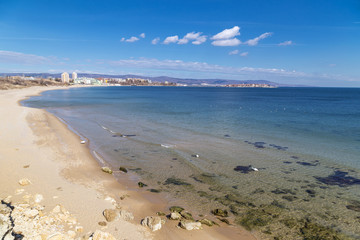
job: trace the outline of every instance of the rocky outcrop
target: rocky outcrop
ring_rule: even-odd
[[[0,240],[14,240],[29,239],[40,240],[44,239],[51,240],[72,240],[76,239],[91,240],[116,240],[111,234],[97,230],[96,232],[84,235],[84,230],[75,217],[61,205],[57,205],[51,210],[46,212],[44,206],[38,204],[43,200],[43,196],[39,194],[32,195],[28,194],[23,196],[23,202],[15,204],[11,203],[11,196],[1,200],[0,209]],[[131,215],[127,212],[123,215],[131,219]],[[120,216],[119,211],[116,215]]]

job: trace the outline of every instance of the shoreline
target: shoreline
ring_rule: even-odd
[[[161,230],[153,233],[147,228],[140,226],[140,220],[147,216],[155,216],[157,211],[167,211],[168,207],[164,195],[131,190],[136,188],[135,183],[123,176],[119,184],[116,177],[103,173],[99,164],[95,159],[87,145],[80,142],[81,137],[71,130],[68,125],[50,113],[42,109],[35,109],[21,106],[20,102],[29,96],[33,96],[49,90],[64,89],[57,87],[34,87],[17,90],[2,90],[1,102],[2,106],[1,111],[4,116],[1,120],[0,148],[4,150],[0,153],[1,175],[7,177],[0,182],[1,192],[1,199],[13,194],[13,201],[19,201],[24,194],[14,195],[14,191],[20,187],[17,182],[24,175],[34,183],[24,188],[26,193],[34,194],[39,193],[43,194],[45,209],[50,211],[59,202],[75,215],[84,228],[84,233],[99,229],[110,233],[117,238],[140,239],[232,239],[256,239],[250,233],[237,227],[223,226],[210,228],[204,225],[203,230],[191,231],[175,228],[175,221],[168,220]],[[120,220],[115,222],[108,223],[106,227],[102,227],[97,223],[105,220],[102,214],[103,210],[114,207],[110,202],[105,200],[108,196],[112,197],[122,209],[128,210],[134,214],[135,219],[131,221]],[[14,164],[8,165],[8,159],[14,159]],[[25,169],[23,165],[31,165]],[[15,173],[10,175],[8,172]]]

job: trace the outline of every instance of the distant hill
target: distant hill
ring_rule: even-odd
[[[180,78],[176,78],[165,76],[152,77],[136,75],[118,75],[100,74],[78,73],[78,77],[104,78],[138,78],[149,79],[155,82],[163,82],[167,81],[173,83],[186,84],[190,86],[195,85],[195,86],[202,85],[210,85],[217,86],[215,85],[237,84],[268,84],[275,87],[305,87],[307,86],[296,85],[282,84],[266,80],[238,80],[216,79],[202,79]],[[20,75],[45,78],[51,77],[56,78],[61,78],[61,73],[52,74],[48,73],[1,73],[0,76],[11,76]]]

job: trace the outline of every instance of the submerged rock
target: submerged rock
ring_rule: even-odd
[[[108,167],[102,167],[101,170],[106,173],[111,174],[114,172]]]
[[[172,212],[178,212],[179,213],[184,210],[184,208],[177,206],[173,206],[168,209]]]
[[[201,224],[201,222],[196,222],[189,220],[184,220],[180,221],[180,227],[187,230],[195,230],[202,229]]]
[[[187,220],[191,220],[194,221],[194,218],[193,218],[191,213],[188,212],[183,210],[183,211],[180,212],[180,214],[183,218]]]
[[[333,172],[334,173],[326,177],[315,177],[317,180],[325,184],[330,185],[337,185],[341,187],[344,187],[354,185],[360,185],[360,179],[350,176],[348,176],[348,172],[337,170]]]
[[[129,172],[128,171],[125,167],[120,167],[119,170],[125,173]]]
[[[238,171],[242,173],[247,173],[255,171],[258,171],[258,169],[251,166],[252,165],[244,166],[239,166],[241,165],[237,166],[233,169],[236,171]]]
[[[216,224],[214,221],[210,220],[209,220],[205,218],[206,219],[203,219],[199,220],[200,223],[211,227],[212,226]]]
[[[347,209],[352,210],[358,212],[360,212],[360,201],[353,200],[352,202],[351,200],[351,204],[346,206]]]
[[[228,217],[228,211],[226,210],[219,209],[215,209],[211,211],[211,213],[217,216],[224,217]]]
[[[140,188],[148,186],[148,185],[142,182],[138,182],[138,185]]]
[[[168,184],[178,185],[188,186],[192,185],[188,183],[181,179],[175,178],[169,178],[165,181],[164,185],[170,185]]]
[[[141,221],[141,223],[142,225],[147,227],[151,229],[152,231],[156,231],[161,229],[162,225],[163,224],[166,222],[159,217],[157,216],[147,216],[146,218]]]

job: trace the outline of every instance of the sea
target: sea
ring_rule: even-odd
[[[127,168],[132,181],[147,183],[146,187],[138,190],[165,194],[170,202],[174,200],[190,207],[196,214],[214,217],[210,209],[220,208],[228,211],[230,224],[241,225],[250,230],[255,230],[263,239],[289,236],[293,239],[302,239],[311,235],[336,234],[360,240],[360,88],[251,88],[107,86],[46,91],[22,102],[24,106],[44,109],[58,117],[83,139],[87,139],[91,151],[101,164],[117,169],[121,166]]]

